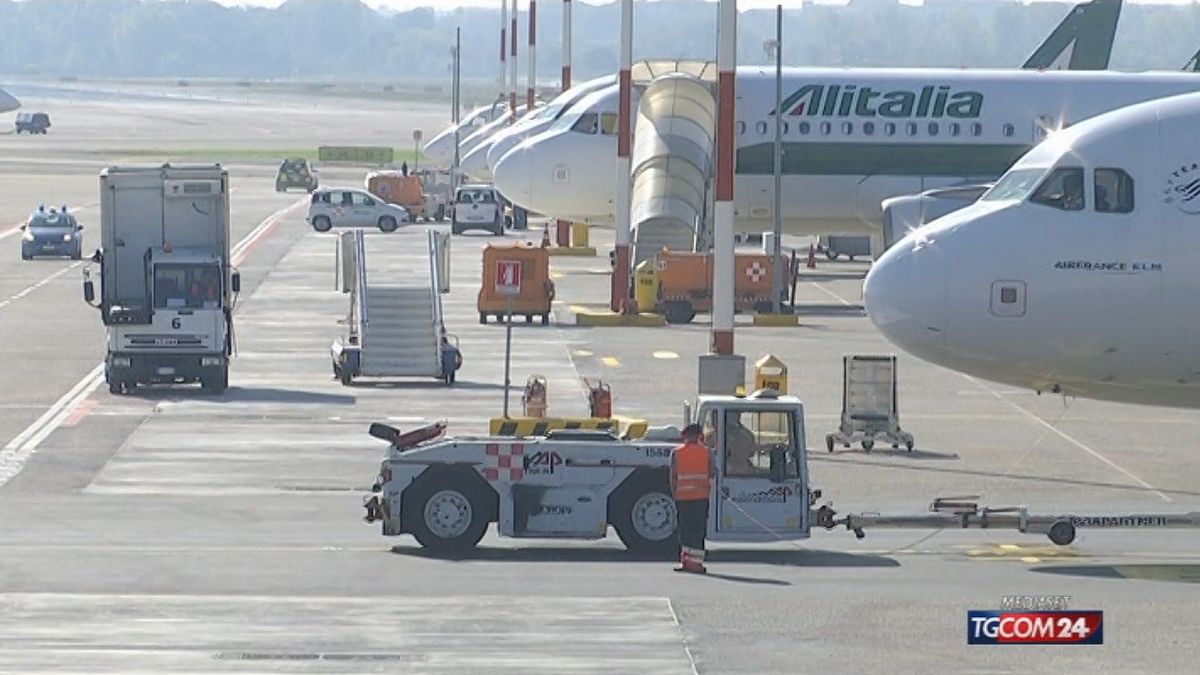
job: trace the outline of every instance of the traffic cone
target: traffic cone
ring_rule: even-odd
[[[550,245],[550,240],[548,226],[548,222],[544,226],[542,241],[540,245],[543,248],[548,248]]]
[[[810,247],[808,253],[806,263],[806,267],[810,269],[815,269],[816,265],[816,261],[815,256],[816,252],[815,248],[815,244],[810,243]]]

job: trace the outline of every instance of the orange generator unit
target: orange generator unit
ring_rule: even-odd
[[[408,211],[413,222],[420,218],[428,219],[425,206],[425,200],[421,178],[414,175],[405,175],[399,170],[379,170],[369,172],[365,180],[365,187],[367,191],[390,203],[402,206]]]
[[[713,257],[711,253],[680,252],[665,249],[656,255],[655,268],[658,289],[655,310],[664,315],[667,321],[674,324],[691,322],[697,312],[711,312],[713,291]],[[742,312],[750,310],[763,313],[773,310],[771,293],[773,268],[771,255],[739,253],[735,255],[735,311]]]
[[[542,325],[548,325],[555,288],[550,276],[549,263],[549,252],[547,248],[517,244],[510,246],[494,246],[489,244],[482,249],[482,283],[477,302],[480,323],[485,324],[489,315],[495,316],[498,322],[503,322],[505,317],[510,311],[515,316],[523,314],[527,323],[533,323],[533,316],[540,316]]]

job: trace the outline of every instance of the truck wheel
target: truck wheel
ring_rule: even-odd
[[[550,316],[549,313],[546,313],[541,315],[541,324],[544,326],[549,324],[549,320]]]
[[[444,222],[445,218],[445,206],[440,204],[437,208],[436,217],[437,222]]]
[[[201,383],[202,389],[207,392],[217,395],[224,393],[228,386],[228,370],[227,367],[220,373],[207,378],[202,378]]]
[[[462,234],[463,231],[456,220],[452,219],[451,224],[451,234],[456,235]]]
[[[645,475],[632,477],[634,482],[622,487],[613,497],[609,505],[609,520],[616,530],[619,537],[628,550],[641,555],[672,557],[677,553],[677,521],[674,502],[666,476]]]
[[[451,473],[444,472],[420,478],[406,493],[404,500],[405,508],[409,515],[409,529],[423,547],[435,553],[448,553],[465,552],[475,547],[485,534],[488,524],[484,501],[476,492]]]
[[[384,216],[379,219],[378,226],[381,231],[387,233],[394,232],[397,228],[396,220],[392,217],[388,216]]]
[[[668,323],[677,324],[685,324],[690,322],[695,316],[695,311],[689,301],[672,301],[667,303],[665,309],[665,316]]]
[[[838,259],[839,254],[830,250],[826,250],[825,255],[829,261],[834,261]]]
[[[118,380],[108,380],[108,389],[110,394],[114,395],[118,395],[122,394],[124,389],[122,383]]]
[[[313,218],[312,222],[314,229],[318,232],[328,232],[332,227],[330,219],[325,216],[318,216]]]

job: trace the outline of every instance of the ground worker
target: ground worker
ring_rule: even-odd
[[[690,424],[682,432],[683,444],[673,450],[671,456],[670,480],[676,508],[680,546],[680,566],[675,570],[703,574],[707,571],[703,564],[705,555],[705,537],[707,528],[711,487],[715,473],[709,450],[701,441],[702,434],[700,424]]]
[[[455,372],[461,367],[462,359],[460,350],[452,344],[450,342],[446,335],[441,335],[440,350],[440,359],[442,376],[448,384],[453,384],[456,379]]]

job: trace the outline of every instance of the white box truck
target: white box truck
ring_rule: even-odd
[[[102,247],[91,259],[100,264],[101,291],[98,304],[89,269],[84,271],[84,295],[86,302],[99,309],[107,331],[106,381],[112,394],[127,392],[144,383],[200,383],[204,389],[218,394],[226,390],[233,335],[232,310],[241,280],[230,264],[230,233],[227,171],[218,165],[165,165],[150,167],[109,167],[100,173]]]

